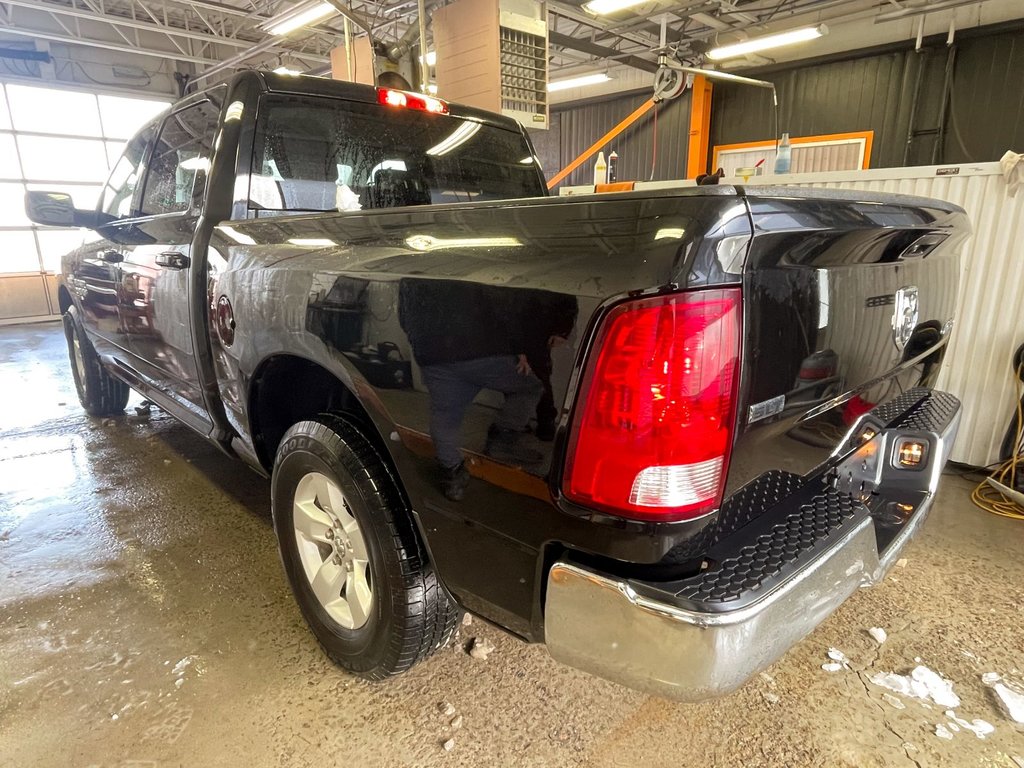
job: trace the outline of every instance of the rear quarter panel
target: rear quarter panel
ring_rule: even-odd
[[[252,445],[248,399],[253,375],[264,361],[279,353],[305,357],[332,371],[365,405],[400,477],[443,582],[462,605],[525,637],[541,637],[540,601],[546,549],[567,542],[580,549],[627,560],[656,561],[675,542],[691,534],[688,526],[657,526],[602,518],[564,504],[556,497],[564,432],[575,379],[595,319],[605,307],[632,294],[690,286],[736,283],[751,228],[745,206],[730,187],[649,197],[625,195],[429,207],[351,214],[289,217],[226,223],[215,230],[210,251],[210,307],[224,297],[232,304],[237,328],[230,347],[214,331],[212,341],[220,389],[232,427]],[[466,411],[459,436],[473,479],[462,502],[444,498],[429,436],[431,401],[408,329],[429,321],[402,305],[403,287],[447,300],[449,347],[476,345],[513,354],[529,346],[539,376],[547,363],[559,430],[554,442],[525,438],[544,460],[519,467],[484,455],[485,436],[503,403],[500,393],[484,389]],[[543,360],[550,334],[567,339]],[[387,363],[376,353],[386,348]]]

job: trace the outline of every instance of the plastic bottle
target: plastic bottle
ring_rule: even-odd
[[[617,181],[617,167],[618,155],[613,149],[608,158],[607,183],[613,183]]]
[[[774,174],[786,174],[790,172],[791,162],[791,145],[788,132],[784,132],[780,141],[774,167]]]
[[[600,151],[595,165],[594,174],[594,184],[597,185],[607,183],[607,176],[608,166],[603,151]]]

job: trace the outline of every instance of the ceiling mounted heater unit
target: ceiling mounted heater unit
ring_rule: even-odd
[[[437,57],[436,68],[438,95],[448,101],[459,102],[507,115],[518,120],[530,128],[548,128],[547,75],[548,49],[546,4],[527,0],[457,0],[433,12],[432,24]]]

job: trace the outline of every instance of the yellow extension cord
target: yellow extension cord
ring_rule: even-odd
[[[1024,435],[1024,411],[1021,398],[1021,375],[1024,370],[1024,363],[1017,369],[1017,431],[1013,456],[994,470],[989,477],[1014,490],[1019,466],[1024,472],[1024,454],[1020,453],[1021,440]],[[1024,520],[1024,508],[1019,504],[984,480],[973,489],[971,497],[975,505],[988,512],[1013,519]]]

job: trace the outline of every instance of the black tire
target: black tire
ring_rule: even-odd
[[[314,421],[298,422],[287,431],[278,447],[272,478],[273,517],[283,564],[301,612],[328,656],[342,667],[368,680],[379,680],[404,672],[448,643],[461,617],[461,611],[446,593],[425,554],[425,550],[394,478],[372,445],[353,424],[341,417],[325,414]],[[314,593],[301,560],[294,522],[294,504],[301,479],[316,472],[332,480],[344,495],[347,511],[355,518],[369,558],[367,580],[372,582],[372,602],[364,625],[351,630],[334,620]]]
[[[127,384],[113,376],[103,367],[95,350],[85,334],[75,308],[71,306],[62,318],[68,347],[70,365],[79,400],[86,413],[93,416],[106,416],[123,412],[129,399],[130,389]]]

